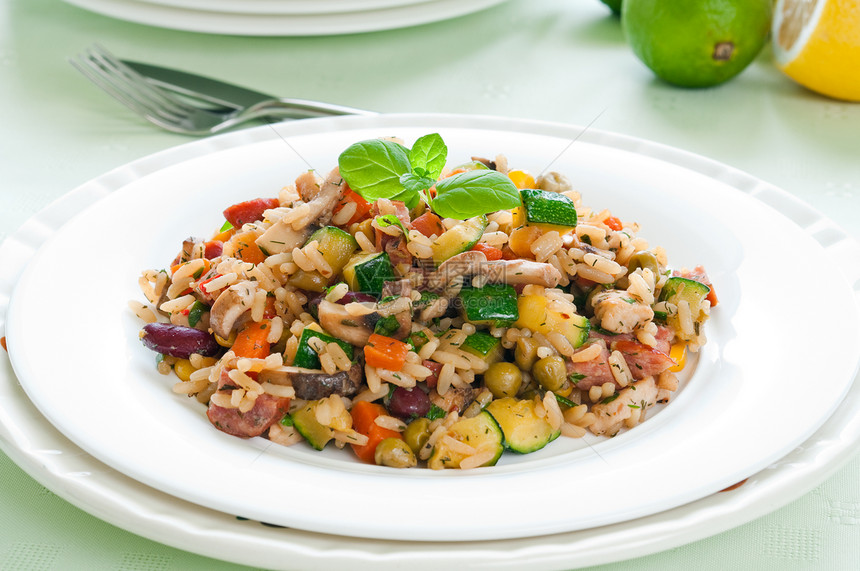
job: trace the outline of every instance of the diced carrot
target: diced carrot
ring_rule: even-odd
[[[333,213],[336,214],[347,204],[351,202],[356,204],[356,208],[355,212],[346,225],[350,225],[363,220],[367,217],[372,207],[370,203],[351,189],[347,188],[341,200],[335,206]]]
[[[399,371],[405,363],[406,357],[410,349],[408,344],[392,338],[373,333],[370,337],[368,343],[364,349],[366,363],[371,366],[395,371]]]
[[[244,358],[255,358],[262,359],[268,356],[270,351],[270,345],[267,339],[270,329],[270,322],[267,318],[259,322],[248,322],[238,333],[236,339],[231,348],[237,357]]]
[[[484,254],[489,261],[493,261],[502,259],[503,255],[502,250],[482,243],[476,243],[472,250],[480,252]]]
[[[706,297],[706,299],[710,302],[710,306],[713,307],[717,305],[718,303],[718,299],[714,289],[713,285],[710,285],[710,290]]]
[[[350,411],[352,418],[353,430],[368,437],[368,442],[364,445],[351,445],[358,458],[367,463],[375,463],[374,456],[377,445],[383,440],[390,438],[397,438],[402,439],[401,433],[378,425],[375,421],[380,416],[388,414],[385,408],[380,404],[367,401],[357,401]]]
[[[429,237],[433,235],[440,236],[445,230],[441,222],[441,218],[429,210],[411,222],[412,228],[424,235],[424,236]]]
[[[262,219],[264,211],[270,209],[278,207],[280,203],[277,198],[257,198],[232,205],[223,211],[225,219],[236,228],[241,228],[243,224],[250,222],[254,222]]]
[[[203,265],[202,269],[198,273],[198,277],[203,275],[210,269],[211,265],[208,259],[203,258]],[[195,260],[189,260],[189,261],[178,263],[171,266],[171,275],[176,273],[177,270],[183,266],[194,261]]]
[[[232,248],[233,256],[246,262],[257,264],[265,262],[266,256],[255,242],[256,234],[249,232],[236,234],[229,243]]]
[[[619,231],[623,229],[623,225],[620,219],[614,216],[610,216],[604,220],[604,224],[612,230],[615,231]]]
[[[220,231],[212,237],[211,241],[215,241],[226,242],[236,234],[236,227],[231,227],[225,230]]]
[[[1,344],[3,349],[8,351],[7,347],[6,338],[7,337],[4,336],[0,337],[0,346]]]

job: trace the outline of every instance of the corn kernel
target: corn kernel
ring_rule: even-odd
[[[183,381],[189,381],[192,373],[196,370],[188,359],[178,359],[174,365],[174,371],[177,377],[178,377]]]

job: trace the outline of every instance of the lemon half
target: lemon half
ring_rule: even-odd
[[[860,101],[860,0],[776,0],[771,36],[776,66],[798,83],[816,92],[834,98],[852,101]]]

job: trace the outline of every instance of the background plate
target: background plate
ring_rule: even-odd
[[[291,14],[272,14],[221,12],[214,10],[203,11],[134,0],[65,0],[69,3],[88,10],[123,20],[165,28],[217,34],[234,34],[250,36],[308,36],[373,32],[431,23],[470,14],[500,3],[505,0],[437,0],[388,8],[347,12]]]
[[[67,224],[44,246],[15,291],[8,322],[10,355],[27,392],[51,421],[85,450],[117,469],[163,491],[223,511],[308,530],[391,539],[461,540],[518,537],[588,528],[651,514],[703,497],[752,474],[788,453],[821,425],[851,385],[857,365],[856,303],[843,277],[831,267],[822,267],[814,287],[827,287],[834,294],[814,311],[795,306],[790,314],[781,309],[799,294],[790,287],[774,291],[773,275],[792,270],[797,259],[820,259],[824,249],[791,221],[738,190],[754,191],[766,185],[719,165],[677,151],[607,133],[589,132],[570,147],[580,130],[572,126],[436,115],[330,119],[277,126],[294,150],[320,170],[328,170],[345,146],[361,138],[392,133],[410,140],[436,129],[447,139],[450,162],[504,151],[513,164],[539,173],[556,156],[554,169],[570,174],[589,205],[609,208],[624,220],[640,220],[647,238],[666,247],[675,265],[706,264],[722,300],[709,329],[712,340],[703,352],[693,381],[667,409],[636,430],[584,450],[568,439],[515,463],[469,473],[398,472],[357,464],[343,455],[314,453],[299,447],[284,449],[261,440],[242,441],[214,431],[198,407],[169,393],[169,380],[152,372],[152,359],[136,343],[137,324],[120,310],[127,299],[137,296],[133,277],[140,268],[163,265],[188,233],[209,233],[223,206],[248,197],[271,194],[306,167],[267,126],[256,130],[262,139],[240,145],[237,138],[220,138],[219,150],[179,163],[163,152],[164,167],[130,182]],[[486,498],[507,498],[513,490],[544,490],[548,482],[569,482],[578,510],[558,509],[558,502],[541,503],[512,519],[504,502],[486,502]],[[825,347],[806,349],[838,351],[827,363],[782,354],[797,321],[818,324],[832,333]],[[108,268],[95,265],[82,275],[77,267],[104,244],[105,235],[123,244],[124,255]],[[393,521],[378,505],[381,497],[396,497],[424,516]],[[55,275],[70,276],[65,282],[77,304],[45,304]],[[813,375],[818,379],[815,402],[797,398]],[[465,522],[435,508],[452,504],[471,516]],[[781,253],[768,248],[771,231],[792,247]],[[256,482],[235,494],[224,494],[224,482]],[[303,482],[297,493],[274,494],[285,482]],[[39,360],[44,346],[56,347],[57,361]],[[49,321],[74,324],[74,336],[65,328],[40,327]],[[713,172],[729,173],[734,186],[713,177]],[[99,343],[99,359],[91,359],[94,339]],[[626,174],[613,174],[623,162]],[[711,172],[690,170],[702,164]],[[650,157],[634,151],[648,147]]]

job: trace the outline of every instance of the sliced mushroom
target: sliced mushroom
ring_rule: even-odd
[[[378,320],[378,315],[373,312],[363,315],[353,315],[344,306],[322,299],[318,307],[319,323],[326,332],[355,346],[362,346],[366,345],[370,336],[373,332],[373,327],[369,322],[368,316],[372,315]]]
[[[258,286],[255,282],[247,281],[242,281],[231,286],[219,295],[210,310],[210,327],[214,333],[225,339],[229,337],[231,332],[241,316],[246,312],[250,310],[253,303],[254,296]]]
[[[278,220],[254,241],[260,248],[269,254],[275,254],[285,252],[291,252],[294,248],[303,246],[310,232],[310,228],[305,228],[297,230],[282,220]]]
[[[308,208],[308,213],[301,220],[293,224],[293,228],[298,230],[314,224],[325,226],[331,219],[335,205],[342,198],[345,185],[344,179],[340,175],[339,170],[336,166],[328,175],[322,183],[317,193],[313,193],[314,185],[309,184],[299,186],[299,192],[306,192],[302,196]]]
[[[491,283],[522,284],[533,284],[551,288],[557,286],[561,279],[561,274],[557,268],[550,264],[521,259],[516,260],[501,260],[489,262],[484,271]]]
[[[330,374],[317,370],[286,366],[260,371],[258,382],[269,382],[274,384],[292,386],[295,392],[296,398],[307,400],[318,400],[336,394],[343,396],[350,396],[356,393],[363,382],[363,372],[364,368],[363,359],[359,358],[349,370]]]
[[[321,372],[304,372],[291,374],[292,385],[298,398],[306,400],[317,400],[336,394],[342,396],[352,396],[357,392],[363,381],[363,364],[357,361],[348,371],[342,371],[332,374]]]
[[[487,283],[524,284],[533,284],[548,287],[554,287],[558,285],[561,279],[561,272],[550,264],[521,259],[489,261],[483,253],[476,251],[469,251],[457,255],[442,263],[437,270],[428,276],[427,281],[428,288],[437,291],[441,291],[456,278],[466,275],[479,275],[486,278]]]

